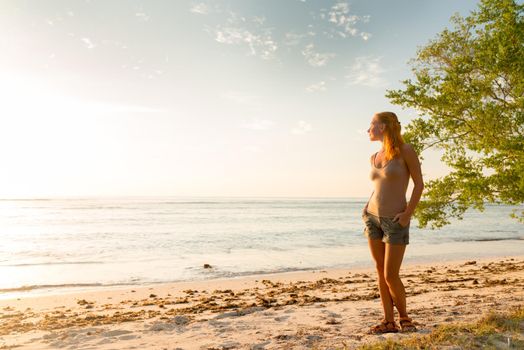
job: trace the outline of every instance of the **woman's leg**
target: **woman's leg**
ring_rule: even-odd
[[[384,269],[385,263],[385,244],[381,240],[375,239],[368,239],[371,254],[374,260],[375,260],[378,277],[379,291],[386,321],[390,322],[394,321],[394,313],[392,297],[389,292],[389,288],[386,282]]]
[[[389,289],[389,293],[392,298],[401,318],[407,318],[405,288],[399,276],[399,273],[401,265],[406,247],[404,244],[385,244],[384,270],[385,280]]]

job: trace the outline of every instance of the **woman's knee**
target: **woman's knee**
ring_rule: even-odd
[[[385,270],[387,271],[384,271],[384,278],[386,282],[389,286],[394,285],[400,280],[400,278],[398,272],[389,271]]]
[[[384,261],[377,261],[376,260],[375,265],[377,272],[380,276],[384,276],[385,272],[384,271]]]

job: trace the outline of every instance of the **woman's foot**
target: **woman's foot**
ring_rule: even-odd
[[[389,321],[383,320],[378,324],[374,326],[373,326],[368,330],[368,334],[376,334],[391,333],[395,333],[399,331],[399,330],[397,326],[394,321]]]
[[[401,317],[399,321],[402,333],[403,332],[416,332],[417,330],[416,326],[412,323],[412,319],[408,317]]]

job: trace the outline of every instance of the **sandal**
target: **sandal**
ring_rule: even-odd
[[[404,332],[416,332],[417,330],[416,326],[412,323],[412,319],[408,317],[404,318],[400,318],[399,323],[400,323],[401,331]]]
[[[389,322],[384,319],[377,325],[371,327],[367,333],[370,334],[374,334],[393,333],[397,333],[399,330],[397,326],[394,321]]]

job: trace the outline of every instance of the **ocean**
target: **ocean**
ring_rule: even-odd
[[[188,198],[155,197],[151,198],[91,198],[0,200],[0,299],[22,294],[47,294],[59,291],[206,279],[229,278],[266,273],[334,268],[373,267],[363,230],[361,212],[368,198]],[[487,205],[484,212],[468,211],[463,220],[453,220],[451,224],[439,230],[419,229],[415,220],[411,222],[410,239],[404,262],[426,262],[522,255],[524,251],[524,226],[508,216],[512,210],[523,207]],[[208,263],[212,268],[203,268]]]

